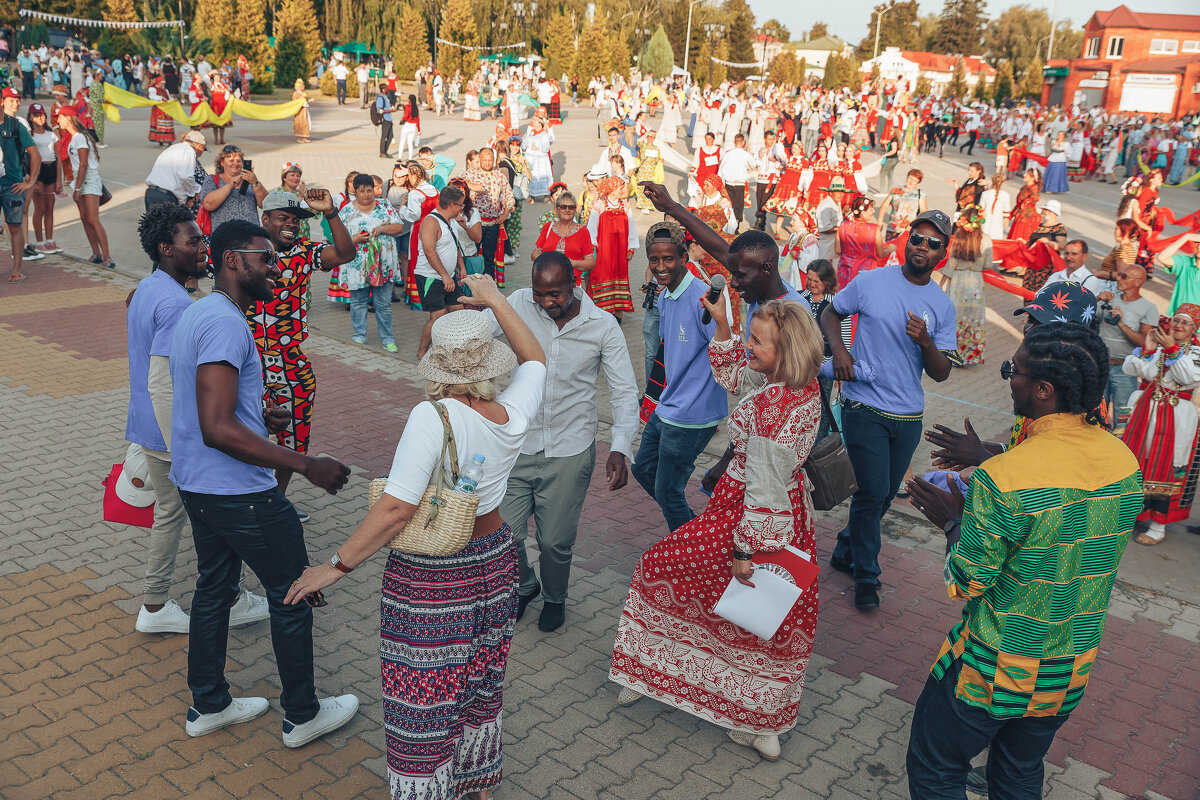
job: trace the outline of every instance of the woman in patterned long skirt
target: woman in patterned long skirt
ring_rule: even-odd
[[[491,309],[513,349],[494,339],[487,315],[462,309],[439,318],[432,327],[432,345],[419,365],[429,400],[413,408],[395,451],[395,460],[382,496],[356,530],[328,562],[305,570],[286,596],[285,603],[303,603],[307,595],[330,586],[390,543],[412,518],[431,479],[436,479],[445,425],[454,431],[460,470],[465,470],[475,452],[484,455],[483,473],[475,492],[479,500],[472,538],[457,554],[427,557],[391,549],[382,584],[381,623],[381,669],[387,767],[392,800],[452,800],[465,795],[473,800],[487,800],[501,781],[503,685],[517,609],[517,559],[510,530],[500,517],[499,506],[532,420],[540,410],[546,371],[544,352],[489,276],[473,275],[465,279],[472,292],[470,304]],[[512,372],[511,385],[501,394],[493,381]]]
[[[718,327],[708,351],[714,379],[732,394],[744,389],[748,369],[766,375],[766,383],[746,395],[729,417],[728,434],[735,453],[702,515],[683,525],[648,550],[639,560],[619,622],[609,676],[623,687],[616,702],[627,706],[645,695],[726,729],[730,738],[772,761],[781,757],[778,736],[794,727],[814,638],[818,604],[817,580],[804,589],[772,637],[766,640],[716,615],[714,607],[733,577],[744,583],[752,576],[754,555],[773,553],[792,545],[816,561],[812,511],[801,471],[817,435],[822,406],[816,377],[823,357],[823,339],[808,309],[796,301],[771,300],[758,308],[751,324],[752,341],[760,343],[749,352],[729,328],[723,301],[706,305]]]
[[[982,234],[983,212],[978,204],[970,204],[962,209],[958,217],[957,228],[951,240],[948,262],[942,274],[949,284],[942,286],[955,305],[957,322],[957,349],[964,366],[984,363],[985,314],[986,310],[982,272],[992,266],[992,244],[990,238]]]
[[[613,314],[620,321],[622,314],[633,312],[632,298],[629,286],[629,265],[632,254],[639,244],[628,198],[628,185],[624,178],[609,177],[600,180],[597,186],[597,199],[588,222],[588,229],[596,246],[596,264],[591,273],[588,286],[588,294],[599,307]]]

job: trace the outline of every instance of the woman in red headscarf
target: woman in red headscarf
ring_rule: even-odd
[[[696,215],[716,231],[729,243],[736,237],[736,220],[733,207],[723,182],[718,176],[712,175],[705,179],[696,202]],[[704,273],[704,279],[709,283],[713,274],[721,274],[726,278],[731,310],[731,324],[735,333],[740,333],[740,299],[731,283],[732,277],[727,267],[703,250],[696,248],[699,252],[697,263]]]
[[[1147,336],[1145,345],[1126,357],[1122,367],[1123,371],[1140,379],[1139,389],[1130,396],[1131,415],[1123,439],[1140,461],[1147,507],[1138,520],[1151,523],[1146,531],[1135,536],[1134,540],[1141,545],[1155,545],[1164,541],[1166,524],[1187,519],[1195,496],[1200,461],[1197,457],[1197,408],[1190,400],[1200,381],[1200,343],[1195,336],[1200,322],[1200,306],[1188,303],[1179,307],[1166,326],[1155,327]]]
[[[588,293],[597,306],[611,313],[620,321],[622,314],[633,312],[632,298],[629,286],[629,263],[633,252],[639,245],[628,199],[628,187],[624,178],[610,177],[598,182],[596,203],[588,224],[589,232],[596,244],[596,261],[588,282]]]
[[[173,118],[160,111],[156,105],[151,111],[149,126],[149,141],[158,143],[160,147],[165,147],[175,142]],[[147,89],[147,95],[150,100],[164,102],[172,99],[165,87],[165,79],[160,75],[155,75],[150,82]]]

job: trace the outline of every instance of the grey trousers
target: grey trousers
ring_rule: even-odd
[[[148,605],[164,604],[170,596],[181,535],[188,521],[178,490],[169,477],[171,462],[169,454],[142,447],[155,493],[154,524],[150,532],[143,602]]]
[[[530,516],[534,518],[536,539],[540,553],[539,560],[540,576],[545,602],[562,603],[566,601],[572,557],[580,515],[595,463],[596,450],[594,441],[585,451],[573,456],[549,458],[543,454],[520,455],[508,481],[506,495],[500,506],[501,517],[511,528],[518,556],[520,575],[519,592],[527,596],[533,593],[539,581],[526,555],[527,524]]]

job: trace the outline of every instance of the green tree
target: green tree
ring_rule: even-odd
[[[362,18],[363,3],[359,0],[324,0],[323,7],[325,23],[324,28],[324,38],[340,44],[357,40]]]
[[[438,31],[440,38],[463,45],[478,45],[478,40],[474,12],[470,0],[448,0],[443,10],[441,24]],[[467,73],[473,71],[476,58],[472,51],[444,45],[438,48],[438,66],[444,73],[451,74],[457,69]]]
[[[212,41],[212,52],[216,57],[221,58],[232,55],[237,39],[238,21],[235,13],[233,0],[198,0],[196,8],[196,21],[203,35]]]
[[[273,63],[274,53],[269,45],[266,33],[266,0],[239,0],[237,5],[238,19],[237,47],[247,58],[257,91],[268,90],[273,83]]]
[[[1014,81],[1021,81],[1036,59],[1045,59],[1051,20],[1046,10],[1021,4],[1010,7],[998,15],[989,25],[984,36],[984,53],[995,63],[1005,60],[1010,61]],[[1053,56],[1057,58],[1078,57],[1081,53],[1083,34],[1068,19],[1059,22],[1056,28]]]
[[[792,51],[784,50],[772,59],[768,68],[769,79],[782,86],[795,86],[801,82],[800,64]]]
[[[606,80],[609,70],[608,56],[610,45],[608,34],[604,22],[594,18],[584,26],[580,34],[574,67],[574,71],[585,81],[596,75],[604,75]]]
[[[1069,19],[1058,21],[1055,30],[1054,44],[1052,54],[1048,54],[1047,58],[1072,58],[1081,57],[1085,33],[1083,29],[1074,25]]]
[[[937,26],[931,38],[930,49],[936,52],[961,55],[976,55],[982,52],[982,43],[983,33],[988,21],[985,0],[945,0],[943,9],[937,21]]]
[[[558,75],[573,70],[576,55],[575,38],[576,32],[570,16],[564,11],[558,11],[553,14],[547,22],[543,47],[543,55],[547,58],[549,74]]]
[[[705,41],[692,69],[698,79],[716,86],[728,79],[730,72],[729,68],[725,65],[712,60],[714,56],[727,61],[730,60],[726,39],[723,37],[718,39],[706,40]]]
[[[395,28],[404,35],[395,36],[389,51],[393,59],[396,74],[406,79],[411,78],[420,66],[429,62],[430,58],[429,42],[425,22],[419,9],[411,3],[403,3],[399,9]]]
[[[305,78],[311,73],[311,69],[321,50],[321,37],[317,23],[317,17],[312,0],[282,0],[275,12],[274,23],[274,32],[277,37],[288,36],[300,42],[303,48],[303,56],[305,67]]]
[[[830,89],[837,89],[843,85],[838,82],[842,57],[835,53],[831,53],[825,65],[823,78],[821,82],[821,88]]]
[[[822,21],[816,21],[807,34],[807,41],[811,41],[829,35],[827,22]]]
[[[964,63],[961,58],[956,61],[952,74],[951,80],[947,87],[947,94],[960,100],[965,98],[968,88],[966,77],[966,71]]]
[[[117,57],[123,57],[125,53],[133,49],[133,42],[129,31],[120,29],[105,29],[99,38],[100,48],[104,56]],[[137,20],[134,7],[133,0],[103,0],[104,19],[112,21],[132,22]]]
[[[1018,98],[1040,98],[1044,81],[1043,72],[1043,62],[1039,59],[1035,59],[1028,67],[1015,93]]]
[[[931,91],[931,83],[927,76],[921,74],[919,76],[914,89],[914,95],[923,97],[929,95]]]
[[[881,78],[881,71],[878,62],[873,62],[871,68],[869,78],[871,82],[878,82]]]
[[[780,41],[785,43],[790,41],[790,32],[787,26],[783,25],[778,19],[772,18],[763,23],[761,29],[770,29],[774,31],[776,38]]]
[[[804,84],[807,78],[808,72],[808,67],[806,58],[801,57],[799,60],[797,69],[798,77],[798,85]]]
[[[997,74],[993,82],[991,92],[992,100],[998,103],[1013,96],[1014,79],[1012,65],[1011,61],[1005,60],[998,68]]]
[[[893,0],[875,6],[869,20],[867,36],[861,41],[857,48],[859,56],[865,58],[871,58],[874,50],[877,14],[884,12],[879,24],[879,53],[889,46],[907,50],[922,50],[917,24],[919,13],[918,0],[904,0],[898,3]]]
[[[279,88],[289,88],[293,86],[296,80],[306,79],[310,71],[304,42],[296,32],[290,31],[276,37],[276,43],[274,61],[274,85]]]
[[[729,55],[725,59],[737,63],[747,63],[755,61],[754,44],[756,33],[755,19],[747,0],[724,0],[723,11],[727,26],[725,40]],[[731,74],[734,79],[740,79],[757,72],[755,68],[745,69],[736,68],[731,70]]]
[[[639,66],[642,71],[650,73],[658,77],[664,77],[669,75],[674,64],[674,54],[663,26],[659,25],[643,50],[639,62]]]

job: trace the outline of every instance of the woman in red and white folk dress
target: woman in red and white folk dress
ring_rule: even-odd
[[[624,177],[607,177],[597,184],[598,196],[587,224],[587,229],[596,247],[595,264],[589,276],[587,290],[596,305],[612,314],[620,321],[623,313],[633,313],[632,298],[629,285],[629,265],[633,252],[640,246],[628,196],[628,183]]]
[[[768,761],[780,757],[778,735],[794,727],[815,632],[818,604],[817,582],[804,591],[771,640],[765,640],[715,615],[714,607],[733,577],[745,583],[754,568],[747,555],[778,551],[788,544],[815,555],[812,509],[800,471],[816,438],[822,406],[816,378],[823,354],[822,339],[810,312],[798,302],[778,299],[757,308],[746,344],[731,334],[723,300],[706,305],[718,327],[708,352],[714,379],[734,395],[747,386],[753,370],[764,384],[748,393],[729,417],[728,432],[735,454],[702,515],[674,531],[643,555],[636,569],[618,627],[609,677],[624,687],[617,702],[626,706],[646,695],[724,728],[735,742],[754,747]]]

